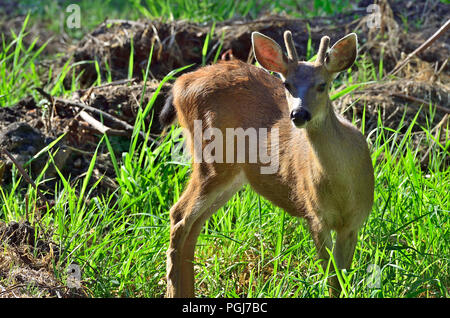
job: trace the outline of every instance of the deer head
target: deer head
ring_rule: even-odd
[[[330,38],[326,36],[322,37],[315,62],[299,61],[290,30],[284,32],[285,43],[288,55],[284,54],[280,46],[272,39],[258,32],[252,32],[252,44],[256,59],[261,66],[267,70],[279,73],[286,90],[286,96],[292,122],[298,128],[306,127],[311,122],[320,122],[326,116],[329,103],[329,97],[328,92],[331,82],[338,73],[349,68],[355,61],[357,54],[357,37],[355,33],[351,33],[339,40],[329,49]]]

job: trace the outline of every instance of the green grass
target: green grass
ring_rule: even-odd
[[[28,92],[30,86],[40,86],[41,80],[37,70],[37,66],[41,52],[45,49],[46,43],[36,50],[35,47],[37,39],[34,39],[28,47],[24,46],[23,39],[26,34],[26,30],[29,20],[29,15],[24,20],[22,28],[18,34],[11,32],[12,39],[10,43],[7,43],[4,34],[1,34],[0,69],[0,106],[9,105],[16,102]]]
[[[36,208],[36,191],[29,185],[23,191],[20,174],[13,168],[12,185],[0,185],[0,220],[8,221],[25,219],[51,233],[61,252],[60,261],[54,265],[55,274],[65,281],[65,269],[73,262],[81,267],[83,283],[92,297],[162,297],[165,292],[165,263],[169,237],[169,209],[180,196],[189,177],[190,164],[173,155],[173,150],[179,140],[179,129],[173,127],[158,145],[138,141],[138,129],[148,130],[143,121],[146,114],[151,114],[154,98],[146,105],[142,104],[136,121],[135,132],[126,152],[114,153],[111,140],[105,136],[99,141],[97,150],[108,148],[119,187],[112,193],[94,194],[100,180],[92,178],[98,152],[93,153],[87,174],[75,182],[57,170],[58,182],[53,190],[55,204],[42,212]],[[448,297],[449,279],[449,216],[450,170],[444,165],[450,140],[448,135],[443,146],[435,138],[430,126],[421,127],[414,121],[406,127],[402,121],[396,129],[385,127],[380,118],[376,130],[366,132],[375,169],[375,201],[372,212],[360,233],[351,270],[340,275],[343,297]],[[196,291],[199,296],[215,297],[328,297],[327,276],[315,257],[314,244],[303,221],[292,217],[246,187],[208,220],[199,238],[196,253]],[[30,92],[30,85],[43,83],[37,69],[40,52],[23,46],[20,39],[26,28],[25,22],[23,31],[9,43],[3,42],[0,58],[0,93],[2,105],[9,105]],[[344,93],[349,93],[361,83],[374,81],[383,74],[382,65],[375,67],[368,56],[360,56],[357,61],[358,73],[345,74],[337,80],[350,88]],[[419,152],[412,144],[413,127],[425,132],[424,145],[431,148],[428,170],[421,170]],[[55,81],[45,87],[55,95],[68,94],[61,84],[73,66],[69,61]],[[195,8],[183,16],[171,13],[176,18],[187,18],[197,10],[205,10],[213,20],[219,9],[205,2],[204,7]],[[171,15],[163,9],[164,2],[154,1],[155,9],[147,8],[148,14]],[[44,171],[53,164],[51,157],[43,172],[34,180],[43,192]],[[173,81],[177,74],[175,69],[164,80]],[[274,11],[279,2],[270,7],[269,2],[260,1]],[[189,1],[179,1],[179,9]],[[240,1],[236,6],[236,11],[245,3]],[[233,5],[226,1],[220,6]],[[198,14],[197,20],[207,19]],[[358,124],[364,130],[364,122]],[[370,280],[373,272],[376,280]]]
[[[63,252],[61,264],[77,263],[81,266],[84,281],[94,296],[134,296],[159,297],[164,294],[165,256],[169,234],[168,210],[179,196],[189,175],[190,166],[182,163],[171,163],[174,129],[159,147],[152,151],[149,145],[130,146],[131,151],[124,153],[118,167],[120,188],[110,195],[91,196],[98,182],[88,189],[87,185],[96,159],[94,154],[87,175],[74,186],[60,174],[61,184],[55,190],[55,205],[39,220],[43,227],[53,229],[55,238]],[[372,149],[376,180],[375,201],[372,213],[360,234],[352,268],[346,275],[349,281],[344,284],[344,292],[350,297],[448,297],[448,240],[450,177],[448,170],[440,170],[444,154],[437,149],[432,153],[433,168],[422,172],[415,151],[409,144],[410,135],[393,135],[385,141],[386,130],[380,122]],[[290,217],[247,188],[240,192],[208,221],[198,241],[196,268],[197,289],[203,297],[327,297],[326,277],[316,259],[314,245],[303,221]],[[8,190],[1,188],[1,217],[7,221],[24,219],[25,200],[16,183]],[[368,269],[374,266],[380,270],[380,288],[368,288]],[[33,206],[36,195],[33,189],[27,188],[29,206]],[[37,220],[33,209],[28,216],[33,224]],[[64,273],[62,269],[56,266],[57,273]]]

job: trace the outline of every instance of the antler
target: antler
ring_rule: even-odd
[[[292,37],[292,33],[289,31],[285,31],[284,34],[284,38],[287,51],[289,59],[295,62],[299,61],[298,60],[298,56]]]
[[[328,36],[322,36],[320,44],[316,59],[316,63],[319,64],[323,64],[326,56],[327,51],[329,47],[330,39]]]

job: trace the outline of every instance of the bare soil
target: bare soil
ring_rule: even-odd
[[[18,222],[11,222],[7,225],[0,221],[0,239],[2,251],[0,254],[0,298],[47,297],[56,297],[61,298],[72,297],[86,297],[86,293],[81,286],[78,288],[69,288],[61,279],[56,277],[53,266],[59,261],[59,251],[57,245],[51,241],[47,233],[41,233],[27,221]]]

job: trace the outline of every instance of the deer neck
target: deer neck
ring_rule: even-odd
[[[328,100],[325,114],[321,118],[307,126],[305,130],[306,138],[308,139],[311,151],[323,168],[335,169],[336,163],[339,162],[339,158],[345,151],[342,143],[343,129],[343,125],[337,117],[335,113],[330,100]]]

